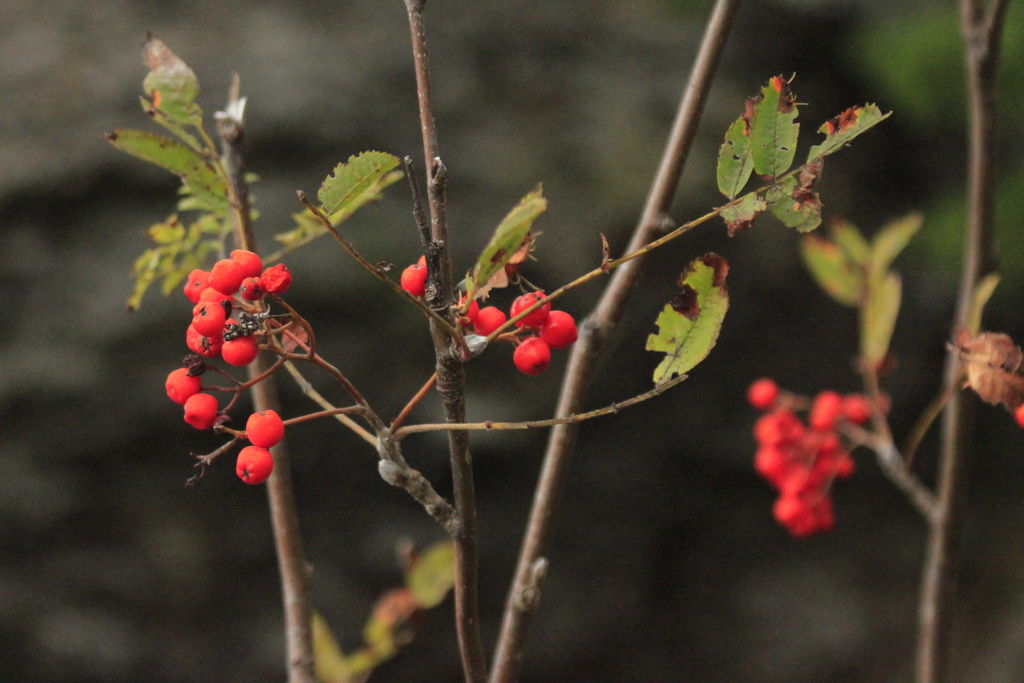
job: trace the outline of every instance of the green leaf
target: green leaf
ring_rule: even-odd
[[[826,239],[810,234],[801,243],[801,253],[806,266],[821,288],[839,303],[855,307],[859,306],[864,297],[865,277],[863,268],[849,257],[840,246]]]
[[[748,122],[741,116],[727,130],[724,141],[719,150],[717,169],[717,179],[719,191],[730,199],[734,199],[748,181],[753,170],[753,165]]]
[[[831,222],[829,228],[832,239],[843,252],[848,259],[862,266],[867,266],[871,255],[871,247],[858,229],[850,222],[837,218]]]
[[[483,249],[469,278],[467,299],[472,300],[478,291],[485,287],[492,276],[504,267],[529,240],[531,227],[534,221],[547,207],[547,202],[542,193],[542,186],[538,185],[535,189],[526,195],[500,222],[487,246]]]
[[[906,246],[922,225],[923,217],[920,213],[912,213],[904,217],[891,221],[882,227],[872,240],[870,264],[871,272],[879,275],[885,272],[898,255]]]
[[[795,156],[799,126],[795,121],[798,114],[795,98],[782,76],[774,76],[762,89],[759,100],[754,104],[754,111],[750,123],[750,141],[754,170],[757,174],[770,178],[777,177],[789,169]]]
[[[379,184],[385,176],[399,165],[400,161],[396,156],[378,151],[366,151],[349,158],[347,162],[339,163],[331,174],[323,182],[317,195],[325,213],[329,215],[348,209],[352,204],[361,205],[366,202],[378,198],[381,188]],[[398,174],[389,184],[402,176]]]
[[[876,365],[882,362],[886,357],[901,303],[901,279],[896,273],[889,273],[870,285],[867,298],[861,310],[861,360],[867,364]]]
[[[166,115],[167,119],[181,125],[200,126],[202,121],[202,111],[195,101],[199,91],[198,79],[193,71],[155,35],[149,34],[143,48],[144,61],[150,70],[143,82],[143,89],[150,101],[151,106]]]
[[[178,175],[191,193],[208,201],[213,205],[226,209],[228,206],[226,185],[212,164],[194,151],[172,139],[159,135],[142,131],[123,129],[108,134],[107,139],[115,147],[125,152],[166,169]]]
[[[1000,276],[996,273],[988,273],[976,286],[972,294],[971,305],[967,318],[966,328],[968,332],[972,337],[976,336],[980,333],[982,316],[984,309],[1000,281]]]
[[[455,544],[449,540],[434,545],[415,561],[406,573],[406,584],[420,608],[429,609],[441,603],[454,584],[455,576]]]
[[[177,220],[173,219],[166,223],[155,224],[149,228],[148,234],[151,239],[158,244],[167,244],[179,242],[185,237],[186,232],[185,227],[180,224]]]
[[[729,236],[731,237],[738,233],[751,227],[756,219],[767,210],[767,205],[761,193],[751,192],[744,196],[736,203],[723,207],[719,214],[725,222]]]
[[[315,672],[318,683],[349,683],[352,679],[352,672],[343,652],[325,619],[319,612],[314,611],[312,617],[312,641]]]
[[[835,117],[827,121],[819,127],[817,132],[826,134],[826,138],[821,144],[813,146],[808,153],[808,162],[834,153],[860,135],[890,116],[892,112],[882,114],[877,105],[869,103],[865,105],[848,108]]]
[[[715,344],[728,307],[728,294],[725,281],[728,273],[728,263],[715,253],[708,253],[691,263],[678,280],[679,292],[670,303],[666,305],[657,318],[658,333],[649,335],[646,345],[647,350],[666,353],[665,357],[654,371],[653,380],[656,384],[688,372],[708,355]]]
[[[781,181],[769,194],[768,201],[771,212],[788,227],[794,228],[799,232],[808,232],[815,229],[821,222],[821,212],[822,206],[817,193],[802,190],[794,177],[788,177]]]

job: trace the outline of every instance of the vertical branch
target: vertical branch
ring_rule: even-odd
[[[305,559],[297,514],[286,442],[282,441],[272,449],[274,460],[273,473],[266,483],[272,527],[282,586],[289,683],[315,683],[311,625],[312,613],[308,587],[309,569]],[[231,190],[232,204],[236,219],[236,238],[240,247],[256,251],[245,173],[243,138],[243,116],[244,98],[239,98],[237,75],[232,84],[227,110],[217,117],[218,132],[222,141],[223,159]],[[271,409],[280,412],[275,376],[269,376],[252,387],[254,407],[259,411]],[[271,362],[265,350],[247,368],[250,378],[260,375]]]
[[[492,683],[502,683],[518,680],[523,655],[525,638],[538,602],[541,585],[548,563],[544,557],[555,509],[568,477],[568,468],[578,432],[576,424],[563,424],[553,428],[550,435],[515,573],[507,598],[491,676]],[[708,23],[644,209],[627,249],[629,253],[646,244],[670,220],[667,216],[687,156],[693,141],[717,64],[739,5],[739,0],[717,0]],[[565,374],[556,414],[560,417],[579,412],[592,378],[596,362],[607,340],[622,316],[636,283],[644,258],[637,258],[625,264],[615,272],[595,309],[581,326],[579,338],[573,348]]]
[[[982,277],[996,269],[995,243],[993,228],[996,148],[995,141],[995,85],[1002,25],[1008,1],[994,0],[983,10],[980,0],[960,0],[961,28],[965,49],[968,107],[967,221],[965,228],[964,261],[952,336],[965,326],[975,286]],[[949,645],[956,588],[967,484],[966,467],[972,428],[974,403],[962,392],[955,392],[946,407],[943,418],[936,516],[931,520],[919,604],[919,629],[916,672],[918,681],[928,683],[944,680],[947,674]],[[949,387],[958,381],[960,368],[955,353],[947,357],[944,378]]]
[[[431,98],[430,73],[423,10],[426,0],[405,0],[411,35],[427,181],[427,195],[430,217],[430,242],[427,246],[428,281],[426,289],[426,299],[429,306],[450,320],[453,298],[452,265],[448,248],[446,200],[447,172],[439,155],[437,134]],[[456,517],[454,538],[456,549],[455,612],[461,660],[466,680],[473,683],[484,681],[486,677],[486,660],[481,639],[478,611],[478,571],[475,493],[468,431],[450,431],[448,435]],[[442,401],[446,423],[465,423],[465,375],[461,361],[453,355],[449,337],[433,319],[430,325],[436,360],[436,387]]]

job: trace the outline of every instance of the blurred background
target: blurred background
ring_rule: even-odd
[[[400,1],[49,2],[5,1],[0,8],[0,290],[6,303],[0,354],[0,679],[11,681],[248,681],[284,679],[281,610],[264,490],[239,484],[230,462],[218,462],[196,490],[182,486],[192,472],[189,453],[215,449],[220,440],[187,427],[161,385],[183,354],[188,302],[150,292],[139,312],[127,313],[131,262],[149,244],[144,229],[173,213],[177,179],[108,147],[103,131],[151,126],[138,108],[144,31],[156,31],[199,75],[205,112],[222,108],[233,69],[249,99],[247,139],[262,242],[290,227],[296,188],[312,192],[338,161],[367,148],[412,155],[423,166],[405,12]],[[594,408],[645,390],[658,357],[642,349],[678,272],[695,256],[714,249],[730,261],[731,306],[717,347],[686,383],[641,407],[583,426],[569,484],[555,523],[549,576],[523,669],[525,681],[888,681],[910,678],[925,525],[864,452],[857,452],[858,474],[834,487],[837,527],[825,536],[794,540],[770,518],[774,492],[752,470],[754,413],[743,400],[747,384],[766,374],[794,392],[855,391],[856,314],[821,294],[799,262],[797,235],[769,218],[731,240],[719,224],[706,226],[653,255],[588,401]],[[448,169],[452,245],[459,267],[467,269],[503,214],[540,180],[550,203],[527,278],[550,289],[598,263],[602,232],[619,254],[639,214],[711,3],[676,0],[604,0],[581,3],[430,0],[427,15],[440,141]],[[742,5],[672,212],[680,223],[722,202],[714,183],[714,160],[725,128],[770,75],[795,72],[806,146],[820,122],[852,104],[873,100],[894,116],[830,161],[819,186],[826,209],[871,233],[887,220],[920,209],[925,226],[895,266],[903,274],[904,305],[892,345],[899,362],[887,382],[898,439],[937,392],[960,265],[964,183],[964,100],[955,3],[930,1],[752,0]],[[337,424],[323,421],[289,430],[298,502],[317,604],[346,648],[355,647],[373,601],[403,578],[395,549],[405,538],[426,547],[443,534],[407,495],[379,480],[372,450]],[[956,680],[1003,681],[1024,678],[1024,435],[1003,410],[979,409],[953,655]],[[383,416],[394,415],[431,372],[432,354],[423,322],[325,240],[287,257],[295,278],[289,299],[316,327],[325,355],[345,369]],[[545,432],[475,435],[484,641],[493,642],[545,442]],[[986,313],[985,327],[1024,340],[1022,220],[1024,165],[1018,114],[1024,102],[1024,7],[1011,4],[1001,71],[998,234],[1004,278]],[[533,419],[551,414],[567,352],[556,353],[552,370],[533,379],[515,372],[506,347],[468,365],[470,419]],[[404,181],[348,223],[348,234],[371,261],[414,262],[419,247]],[[459,680],[450,599],[426,616],[414,642],[375,674],[379,681]],[[451,495],[442,438],[409,438],[406,457]],[[600,291],[601,282],[574,291],[561,305],[582,318]],[[292,384],[283,380],[286,417],[316,409]],[[918,455],[918,469],[931,482],[935,441],[931,434]],[[429,399],[412,419],[433,422],[440,407]],[[330,397],[335,388],[310,374]]]

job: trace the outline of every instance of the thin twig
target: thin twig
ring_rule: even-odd
[[[976,285],[986,275],[997,270],[993,227],[996,178],[996,80],[1001,35],[1008,1],[992,0],[984,9],[981,0],[960,0],[961,32],[965,48],[968,112],[967,210],[964,259],[955,318],[951,330],[951,339],[966,326]],[[967,399],[964,392],[953,392],[944,412],[937,485],[937,514],[930,528],[920,592],[916,674],[919,683],[932,683],[946,679],[954,608],[967,487],[967,463],[975,403]],[[957,384],[961,363],[954,353],[947,357],[943,384],[948,387]]]
[[[447,208],[447,171],[441,159],[431,95],[431,77],[423,12],[425,0],[405,0],[409,25],[424,153],[430,221],[430,242],[427,251],[428,268],[427,303],[435,314],[430,317],[431,337],[434,345],[437,386],[447,422],[458,423],[465,422],[465,376],[462,361],[452,355],[449,336],[461,341],[461,336],[449,321],[454,300],[452,274],[453,270],[448,243]],[[469,683],[483,683],[487,674],[486,660],[480,632],[478,600],[476,505],[468,432],[448,432],[449,449],[457,523],[455,527],[456,573],[454,587],[456,623],[460,653],[465,679]]]
[[[297,195],[300,201],[324,226],[332,236],[355,261],[378,280],[384,283],[396,293],[411,303],[427,316],[430,320],[441,327],[448,335],[457,336],[458,334],[452,325],[424,303],[421,299],[410,294],[403,289],[400,284],[385,275],[380,268],[370,262],[346,239],[340,234],[323,212],[309,201],[304,192],[297,191]]]
[[[288,683],[315,683],[311,627],[312,613],[309,591],[309,567],[305,558],[299,526],[286,441],[282,439],[272,450],[275,465],[267,484],[267,489],[275,546],[281,578],[287,650]],[[229,115],[218,119],[218,129],[222,142],[224,162],[232,194],[232,206],[236,220],[236,239],[241,248],[256,251],[245,173],[243,122]],[[252,387],[253,403],[257,410],[280,410],[275,376],[269,375]],[[246,368],[251,379],[261,376],[271,364],[267,353],[263,352]],[[231,112],[239,94],[236,78],[226,111]]]
[[[578,430],[572,423],[552,428],[514,577],[507,598],[490,680],[494,683],[509,683],[519,678],[525,640],[538,599],[523,602],[525,592],[539,592],[539,584],[534,579],[534,570],[546,549],[557,502],[568,478],[568,469]],[[642,215],[634,231],[627,252],[636,251],[651,241],[663,224],[691,146],[716,67],[740,0],[717,0],[708,23]],[[592,378],[598,357],[613,329],[621,318],[638,277],[643,258],[638,257],[616,270],[594,311],[581,326],[580,337],[573,349],[565,375],[556,415],[565,416],[579,411]]]
[[[336,410],[335,406],[319,393],[291,361],[284,361],[284,367],[290,373],[302,392],[325,410]],[[354,433],[376,449],[377,443],[376,436],[364,428],[345,414],[335,414],[335,418]]]
[[[428,432],[457,430],[462,431],[484,431],[519,430],[550,427],[562,424],[578,423],[595,418],[610,415],[659,395],[686,379],[687,375],[681,375],[657,385],[651,390],[601,408],[581,413],[577,413],[567,416],[538,420],[515,422],[502,422],[490,421],[457,424],[447,423],[428,424],[428,423],[412,425],[395,430],[392,435],[394,439],[399,440],[411,434]]]
[[[908,435],[902,450],[903,456],[908,467],[911,467],[918,447],[932,425],[942,412],[952,395],[959,387],[955,384],[944,388],[942,392],[932,400],[922,413]]]
[[[431,376],[417,392],[407,403],[390,425],[390,429],[393,435],[415,407],[424,397],[436,383],[437,375],[435,371]]]
[[[850,422],[843,422],[839,427],[840,431],[854,442],[874,451],[880,468],[885,476],[904,492],[910,501],[927,522],[931,523],[936,515],[937,507],[934,494],[910,470],[904,454],[900,453],[891,439],[868,431]]]
[[[412,158],[406,155],[403,159],[403,167],[410,186],[413,204],[412,209],[413,216],[420,236],[421,244],[425,253],[432,241],[430,224],[424,212],[422,195],[416,173]]]

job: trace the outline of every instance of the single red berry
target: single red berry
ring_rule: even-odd
[[[758,419],[754,426],[754,432],[755,438],[760,445],[778,446],[795,443],[803,437],[805,429],[803,425],[791,411],[783,409],[779,409],[764,415]]]
[[[841,411],[842,415],[848,420],[856,424],[863,424],[867,422],[871,415],[871,404],[864,396],[857,394],[845,396],[842,402]]]
[[[184,420],[196,429],[204,430],[212,427],[216,420],[218,413],[218,405],[217,400],[214,396],[204,393],[196,393],[188,398],[184,404]]]
[[[240,286],[240,294],[242,298],[248,301],[256,301],[262,298],[265,293],[263,287],[261,277],[248,277],[243,280]]]
[[[507,322],[507,317],[504,312],[497,308],[492,306],[488,306],[480,309],[474,322],[474,329],[477,334],[482,336],[486,336],[503,325]]]
[[[572,315],[564,311],[558,310],[552,310],[548,315],[547,319],[540,329],[540,338],[547,342],[552,349],[559,349],[566,348],[574,343],[578,337],[578,333],[575,321]]]
[[[165,382],[165,389],[168,397],[176,403],[183,404],[192,396],[200,391],[201,387],[201,380],[199,376],[189,376],[188,369],[183,367],[169,373]]]
[[[222,294],[231,295],[235,293],[239,287],[244,277],[242,266],[237,262],[230,259],[221,259],[215,263],[211,269],[209,281],[211,287]]]
[[[274,463],[272,454],[265,448],[254,446],[249,446],[244,448],[239,452],[236,463],[236,475],[246,483],[254,485],[264,482],[272,472]]]
[[[410,294],[418,297],[423,295],[425,291],[425,286],[428,274],[426,267],[418,264],[408,266],[403,270],[400,280],[402,288]]]
[[[202,291],[199,297],[199,303],[210,301],[219,303],[224,307],[226,311],[233,306],[233,300],[231,296],[223,294],[211,287],[208,287]]]
[[[829,431],[833,429],[836,420],[839,416],[842,408],[842,397],[835,391],[824,391],[815,396],[808,420],[811,428],[820,431]]]
[[[219,302],[199,302],[193,309],[193,313],[192,326],[203,335],[208,336],[215,336],[221,333],[227,316],[223,306]]]
[[[773,506],[773,515],[777,522],[788,528],[797,523],[803,518],[808,516],[810,510],[801,497],[793,495],[783,495],[776,500]]]
[[[782,483],[793,467],[787,451],[776,446],[762,446],[755,452],[755,469],[760,475],[777,488],[781,488]]]
[[[1024,404],[1017,407],[1014,412],[1014,417],[1018,425],[1022,428],[1024,428]]]
[[[292,281],[292,276],[288,268],[283,264],[277,264],[264,270],[260,277],[263,288],[265,292],[275,294],[282,294],[286,292]]]
[[[777,399],[779,394],[779,387],[771,378],[761,378],[752,383],[748,388],[747,397],[748,401],[753,408],[760,410],[766,410],[772,407]]]
[[[224,361],[235,366],[245,366],[252,362],[258,354],[258,347],[256,342],[253,337],[237,337],[223,343],[220,352]]]
[[[191,351],[205,357],[216,357],[220,352],[223,342],[223,337],[219,334],[211,336],[204,335],[193,326],[191,324],[186,331],[186,344]]]
[[[547,342],[538,337],[530,337],[517,346],[513,356],[514,363],[518,370],[528,375],[536,375],[549,368],[551,357],[550,348]]]
[[[282,419],[275,410],[267,410],[252,413],[246,423],[246,436],[253,445],[265,448],[269,448],[280,442],[284,434],[284,427]]]
[[[243,274],[243,278],[255,277],[259,277],[263,269],[262,261],[256,253],[248,250],[237,249],[230,252],[230,259],[241,266]]]
[[[194,304],[199,303],[199,296],[209,285],[209,272],[201,269],[194,269],[189,274],[186,280],[183,290],[186,297]]]
[[[469,305],[465,312],[464,317],[468,319],[470,324],[475,322],[479,314],[480,309],[478,301],[475,298]],[[460,306],[462,305],[464,298],[459,301]]]
[[[514,324],[519,327],[525,327],[538,328],[544,325],[551,311],[551,303],[549,301],[531,312]],[[541,291],[535,291],[523,295],[515,299],[510,308],[510,317],[514,317],[544,298],[545,294]]]

